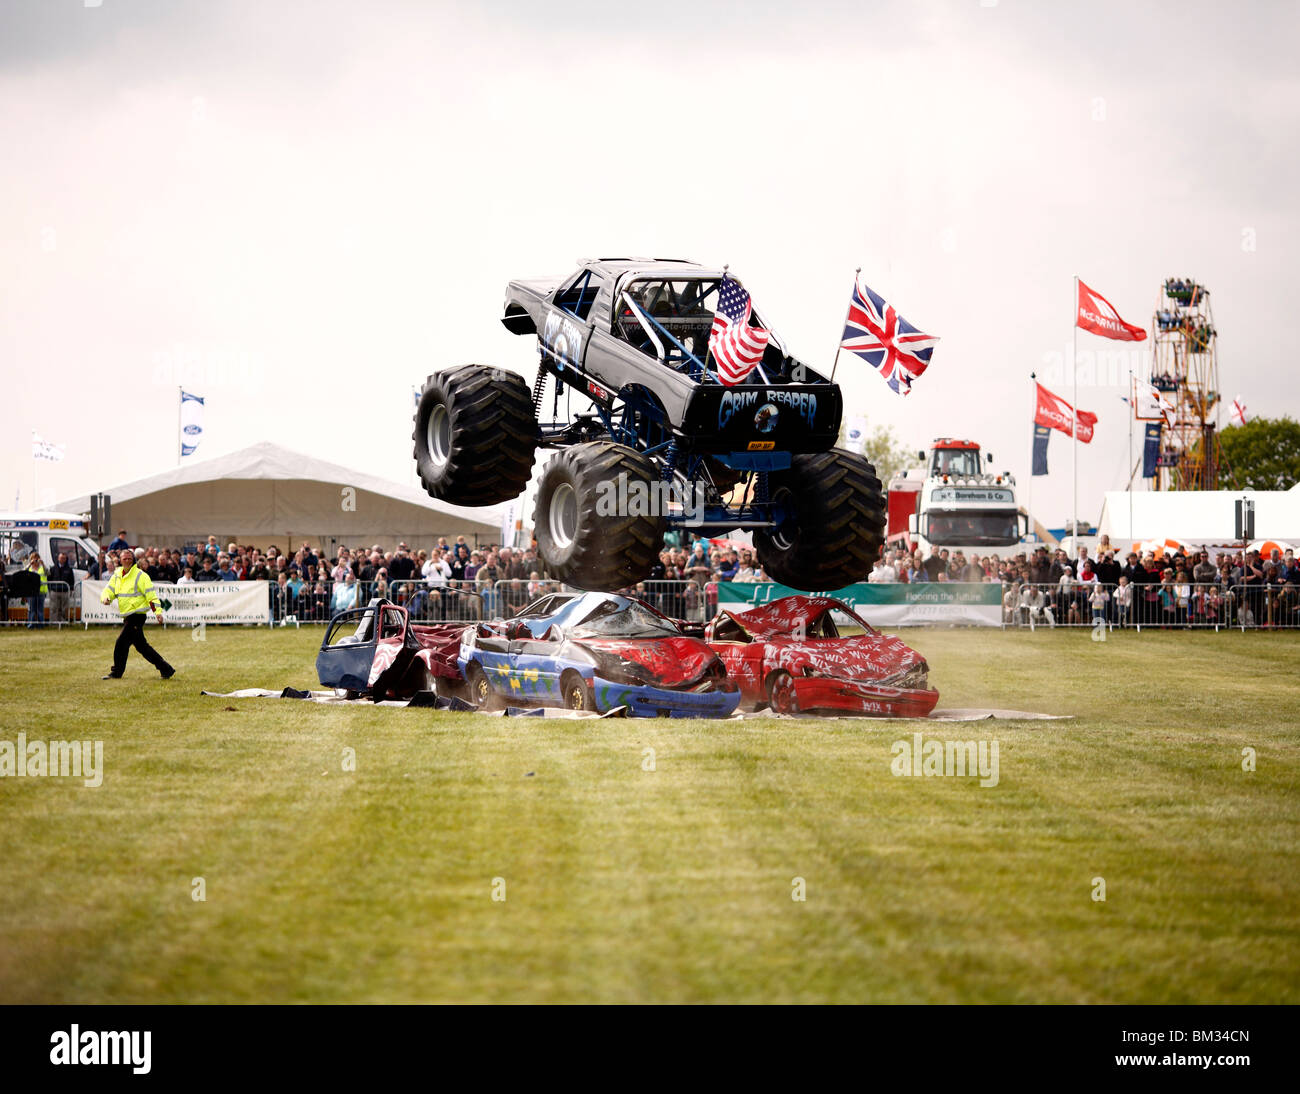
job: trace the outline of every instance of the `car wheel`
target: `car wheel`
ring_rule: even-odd
[[[562,704],[566,709],[579,711],[594,710],[595,705],[591,687],[576,671],[568,670],[561,676],[561,690]]]
[[[642,581],[650,572],[663,546],[665,515],[648,513],[659,494],[651,489],[659,478],[653,462],[636,450],[607,440],[574,445],[554,457],[546,466],[539,485],[534,521],[539,554],[552,576],[572,586],[592,591],[613,591]]]
[[[783,670],[777,670],[768,677],[767,686],[769,705],[774,713],[791,714],[798,712],[798,705],[794,687],[794,682],[790,672]]]
[[[521,376],[482,365],[466,365],[431,374],[427,379],[416,410],[413,435],[415,460],[422,486],[431,496],[455,504],[477,506],[495,504],[516,498],[529,484],[539,433],[529,392]]]
[[[793,455],[790,469],[769,474],[769,497],[785,510],[786,516],[777,527],[754,531],[753,539],[760,562],[770,579],[800,590],[829,591],[866,579],[884,541],[887,519],[886,501],[873,465],[861,456],[838,449],[823,453]]]
[[[471,662],[466,668],[466,687],[469,701],[479,710],[491,710],[495,705],[496,697],[484,670],[477,662]]]

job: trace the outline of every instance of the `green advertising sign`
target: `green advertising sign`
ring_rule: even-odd
[[[1001,626],[1002,586],[998,583],[956,583],[938,582],[913,584],[895,583],[858,583],[825,594],[843,601],[874,625],[889,626],[953,623]],[[801,591],[776,583],[748,583],[720,582],[716,584],[718,607],[751,607],[792,595],[799,595]]]

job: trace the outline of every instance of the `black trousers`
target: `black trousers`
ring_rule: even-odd
[[[148,642],[143,633],[146,620],[146,613],[135,613],[124,618],[122,627],[114,647],[113,676],[123,676],[130,650],[133,646],[145,659],[162,673],[170,673],[171,667],[165,660]]]

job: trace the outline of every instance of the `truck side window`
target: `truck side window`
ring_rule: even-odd
[[[555,300],[557,306],[581,320],[586,321],[604,280],[590,270],[584,270],[568,285],[562,288],[557,294]]]
[[[14,536],[6,545],[6,558],[11,563],[25,563],[30,555],[37,547],[37,532],[23,531]]]
[[[76,540],[65,538],[53,537],[51,541],[51,553],[56,561],[60,552],[66,553],[70,565],[75,569],[87,570],[91,562],[87,551]]]

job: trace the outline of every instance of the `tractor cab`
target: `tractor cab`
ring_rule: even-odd
[[[946,438],[942,438],[935,441],[930,451],[927,464],[929,477],[971,477],[981,475],[984,469],[979,445],[975,442]],[[925,453],[919,453],[920,458],[925,459]],[[991,454],[987,460],[993,460]]]

